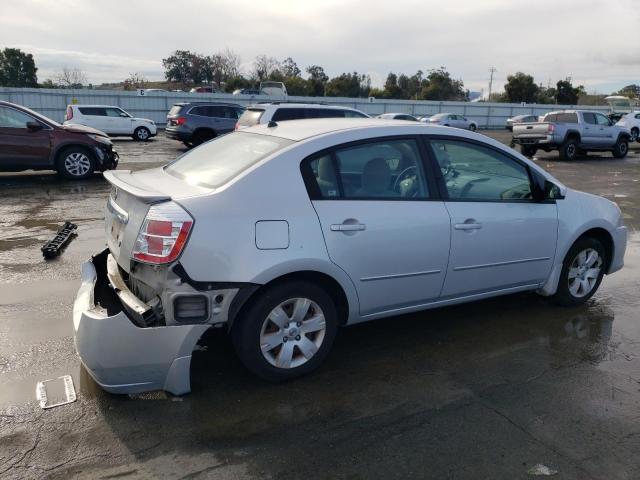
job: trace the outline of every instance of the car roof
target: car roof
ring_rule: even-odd
[[[245,107],[241,105],[233,103],[226,102],[208,101],[193,101],[191,102],[176,102],[171,106],[185,106],[190,105],[199,106],[203,105],[226,106],[242,108],[244,109]]]
[[[272,102],[261,102],[256,104],[252,104],[247,107],[252,109],[257,108],[267,107],[274,106],[285,108],[302,108],[300,107],[309,108],[336,109],[341,110],[355,110],[354,108],[346,106],[330,105],[322,103],[301,103],[281,102],[276,101]]]
[[[70,104],[67,106],[76,107],[82,107],[101,108],[123,108],[116,105],[95,104]]]
[[[382,135],[441,134],[452,136],[469,137],[477,134],[470,133],[464,130],[438,126],[429,126],[423,123],[372,118],[328,118],[326,119],[314,119],[292,120],[277,122],[275,126],[270,127],[266,124],[260,124],[241,130],[243,132],[274,136],[296,141],[300,141],[310,138],[326,134],[350,130],[357,130],[374,129]]]

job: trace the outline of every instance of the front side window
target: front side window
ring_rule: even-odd
[[[239,132],[235,132],[217,138],[199,147],[188,152],[166,167],[165,172],[183,179],[190,184],[216,188],[226,183],[267,156],[289,145],[294,142],[283,138]]]
[[[605,116],[599,113],[595,113],[597,124],[601,126],[608,126],[611,124],[610,123],[609,119]]]
[[[531,183],[527,167],[499,151],[472,143],[453,140],[433,140],[429,143],[443,175],[449,199],[461,201],[516,201],[532,199]]]
[[[115,108],[106,108],[106,115],[109,117],[121,117],[126,116],[126,113],[119,109]]]
[[[27,128],[27,123],[35,121],[35,119],[28,115],[24,113],[14,109],[5,107],[0,107],[0,128],[18,128],[23,129]]]
[[[305,161],[302,166],[311,198],[318,199],[371,200],[414,200],[428,198],[428,189],[421,163],[421,158],[416,141],[412,139],[401,139],[360,144],[337,149]]]

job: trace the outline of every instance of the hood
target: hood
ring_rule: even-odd
[[[154,122],[153,120],[144,118],[140,118],[134,117],[133,119],[134,121],[145,122],[153,124]]]
[[[61,127],[66,131],[76,133],[91,134],[100,136],[108,138],[108,135],[101,131],[93,128],[82,125],[74,124],[65,124]]]

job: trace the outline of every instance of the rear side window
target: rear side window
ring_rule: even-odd
[[[173,105],[169,111],[168,114],[168,116],[172,116],[179,115],[183,107],[182,105]]]
[[[558,113],[557,116],[556,122],[559,123],[578,123],[578,118],[576,113]]]
[[[204,116],[212,116],[210,115],[209,114],[208,107],[202,106],[196,106],[198,107],[193,107],[189,112],[189,114],[193,115]]]
[[[210,141],[196,149],[189,151],[165,168],[167,173],[183,179],[188,183],[213,188],[223,185],[241,173],[267,156],[293,143],[293,141],[277,137],[239,132],[234,132]]]
[[[594,113],[588,112],[583,112],[583,114],[582,115],[585,123],[591,124],[595,125],[597,123],[595,117]]]
[[[344,110],[336,109],[308,108],[307,113],[308,118],[344,118],[345,116]]]
[[[335,151],[305,160],[300,167],[311,198],[316,199],[368,200],[414,200],[428,198],[428,190],[422,168],[419,151],[415,140],[409,139],[374,142],[336,149]]]
[[[278,108],[274,114],[272,118],[273,121],[284,121],[291,120],[306,119],[306,108]]]
[[[106,110],[105,108],[87,107],[79,107],[78,109],[82,115],[89,116],[105,116],[107,115]]]
[[[257,125],[260,121],[260,119],[264,113],[265,109],[246,109],[240,117],[238,123],[241,126],[247,127]]]
[[[556,122],[557,118],[557,114],[547,114],[544,118],[544,122]]]

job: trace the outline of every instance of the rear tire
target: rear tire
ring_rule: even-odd
[[[624,138],[619,138],[612,152],[613,156],[616,158],[620,159],[625,157],[627,156],[629,147],[628,146],[628,141]]]
[[[560,159],[566,161],[570,161],[574,160],[577,156],[578,152],[578,142],[574,139],[568,139],[561,145],[559,151]]]
[[[469,129],[470,131],[475,132],[477,130],[477,126],[476,125],[472,123],[471,125],[470,123]]]
[[[599,287],[605,272],[607,254],[601,242],[594,238],[586,237],[579,240],[571,247],[564,260],[557,291],[551,298],[555,303],[564,306],[575,306],[583,304],[593,296]]]
[[[93,155],[86,148],[80,147],[70,147],[63,150],[58,156],[56,163],[56,168],[59,174],[65,178],[73,180],[81,180],[90,177],[96,169],[96,163]]]
[[[241,311],[232,328],[231,335],[234,347],[241,361],[251,372],[265,380],[273,382],[280,382],[307,374],[316,369],[328,355],[337,331],[338,319],[335,304],[327,292],[317,285],[302,281],[295,281],[278,284],[263,291]]]
[[[193,146],[197,146],[216,137],[215,131],[207,130],[201,130],[194,133],[192,142]]]
[[[150,137],[150,130],[145,127],[139,127],[137,128],[136,128],[133,135],[133,139],[137,141],[148,141]]]
[[[629,142],[634,143],[632,142],[636,141],[640,143],[640,129],[636,127],[635,127],[631,129],[631,136],[629,140]]]

